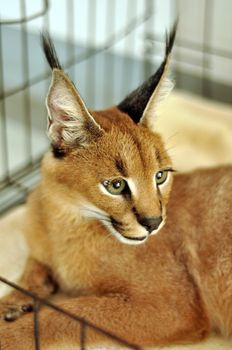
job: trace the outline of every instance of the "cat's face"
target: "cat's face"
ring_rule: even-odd
[[[160,137],[143,126],[135,124],[126,116],[116,108],[109,110],[108,114],[114,115],[117,121],[123,118],[124,128],[113,124],[94,142],[85,148],[74,148],[66,153],[61,159],[53,157],[49,157],[49,167],[47,171],[51,174],[51,168],[56,184],[56,191],[66,192],[66,205],[74,208],[87,218],[100,220],[107,228],[109,232],[118,238],[121,242],[131,244],[139,244],[145,242],[149,235],[157,233],[164,224],[166,216],[166,207],[172,182],[172,170],[171,161],[166,152]],[[103,117],[101,113],[94,113],[95,119],[99,121],[99,125],[104,127],[107,111],[105,111]]]
[[[54,189],[64,200],[63,205],[75,212],[83,218],[96,219],[102,222],[110,233],[117,237],[122,242],[130,244],[139,244],[144,242],[150,235],[158,232],[165,222],[167,204],[172,181],[172,171],[171,162],[159,135],[155,133],[154,119],[156,115],[157,103],[163,95],[171,89],[170,81],[166,78],[170,53],[172,48],[176,30],[175,25],[170,35],[166,37],[166,44],[165,57],[157,72],[116,107],[102,111],[90,113],[73,84],[61,68],[49,38],[43,37],[45,52],[48,60],[53,69],[53,78],[47,98],[48,120],[48,132],[53,148],[53,153],[46,157],[44,163],[44,176],[52,180]]]

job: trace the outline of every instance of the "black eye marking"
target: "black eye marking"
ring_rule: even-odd
[[[139,217],[139,213],[138,213],[136,208],[134,207],[133,206],[132,211],[137,219],[138,221]]]
[[[124,230],[124,225],[120,222],[117,220],[115,220],[111,215],[110,220],[111,222],[113,227],[118,231],[119,231],[123,232]]]
[[[161,157],[160,153],[158,149],[156,149],[155,154],[157,160],[160,165],[161,162]]]
[[[128,185],[128,183],[126,183],[126,185],[122,193],[123,197],[127,200],[131,200],[131,193],[130,189]]]
[[[119,172],[120,172],[123,177],[127,177],[127,171],[125,166],[122,160],[121,159],[117,159],[115,162],[116,167]]]

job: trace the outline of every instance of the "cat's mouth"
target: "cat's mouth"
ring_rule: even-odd
[[[109,231],[121,242],[125,244],[132,245],[136,245],[143,244],[147,239],[149,235],[148,234],[144,236],[138,236],[130,237],[123,234],[118,230],[117,230],[112,226],[110,227],[108,226]]]
[[[141,241],[142,242],[146,240],[148,236],[146,235],[147,236],[137,237],[130,237],[123,235],[123,237],[129,240],[136,241]]]
[[[125,225],[117,221],[111,217],[110,220],[112,225],[111,229],[108,225],[108,227],[113,235],[120,241],[124,243],[129,244],[137,245],[145,242],[147,239],[149,235],[149,234],[145,232],[145,234],[140,236],[127,236],[126,233]]]
[[[114,219],[112,216],[108,216],[104,211],[100,210],[92,205],[88,204],[88,207],[87,205],[83,205],[81,209],[84,213],[86,217],[99,220],[107,228],[109,232],[121,242],[125,244],[132,245],[136,245],[143,244],[147,239],[149,235],[149,234],[146,230],[141,227],[140,230],[140,235],[128,235],[129,229],[129,228],[126,224]]]

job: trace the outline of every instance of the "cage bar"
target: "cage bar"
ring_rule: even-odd
[[[159,11],[160,1],[150,0],[142,3],[138,0],[112,1],[86,1],[86,19],[83,15],[84,26],[80,27],[76,20],[76,14],[82,10],[83,2],[71,0],[65,3],[65,11],[63,15],[65,19],[65,34],[63,39],[58,40],[58,53],[62,56],[64,69],[68,70],[72,80],[79,67],[83,70],[80,85],[85,92],[89,107],[94,108],[101,101],[103,107],[117,102],[136,86],[156,68],[154,62],[156,58],[153,47],[160,49],[164,42],[164,35],[157,31],[155,25],[159,19]],[[9,19],[0,18],[0,113],[0,146],[0,213],[14,205],[13,193],[18,192],[15,196],[15,204],[20,203],[32,187],[27,185],[26,176],[35,172],[37,177],[40,162],[42,154],[34,156],[34,152],[32,136],[34,137],[34,110],[32,112],[33,92],[38,84],[44,81],[48,84],[51,76],[50,70],[46,67],[39,69],[35,66],[31,72],[29,65],[33,57],[29,32],[32,20],[41,18],[43,25],[48,30],[53,27],[51,22],[52,18],[51,13],[58,2],[45,0],[41,1],[41,9],[30,16],[27,12],[27,0],[18,0],[21,7],[21,12],[19,18]],[[214,85],[222,86],[226,94],[223,94],[219,88],[218,99],[232,103],[231,90],[231,85],[222,85],[211,80],[208,65],[214,55],[232,62],[232,49],[228,42],[228,47],[212,44],[211,37],[213,16],[215,9],[215,1],[203,0],[205,14],[203,39],[203,45],[188,38],[177,37],[175,44],[176,49],[174,69],[176,76],[177,86],[185,89],[187,79],[181,68],[185,59],[180,53],[183,48],[189,50],[190,54],[202,54],[202,74],[198,85],[201,89],[200,93],[211,98],[216,98]],[[8,146],[11,142],[8,138],[8,119],[12,117],[7,115],[6,104],[9,97],[13,97],[22,92],[23,97],[21,101],[24,108],[24,120],[22,125],[25,135],[25,163],[18,169],[11,169],[9,162],[12,158],[11,151]],[[5,36],[8,30],[16,30],[16,26],[21,34],[21,43],[23,80],[14,84],[7,84],[8,79],[3,54],[5,50],[3,36],[3,27]],[[171,2],[171,6],[167,15],[173,22],[177,13],[181,16],[181,6],[189,1],[176,0]],[[140,62],[136,59],[128,57],[128,46],[132,46],[131,55],[135,58],[138,36],[142,44],[141,48],[143,58]],[[90,44],[79,48],[78,41],[83,30]],[[97,35],[99,26],[104,26],[104,39],[99,44]],[[122,39],[125,44],[120,46],[120,55],[113,50]],[[195,62],[191,58],[187,57],[188,64],[195,68],[199,62]],[[118,6],[122,6],[121,11],[126,15],[118,16]],[[99,15],[98,6],[102,6],[101,19]],[[124,18],[120,26],[118,25],[119,17]],[[39,103],[44,104],[42,98]],[[5,194],[9,189],[9,195]],[[80,74],[77,75],[79,81]]]

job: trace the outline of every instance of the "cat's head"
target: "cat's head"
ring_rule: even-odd
[[[170,91],[171,84],[167,77],[170,55],[175,36],[176,25],[170,34],[166,36],[166,47],[164,60],[155,74],[123,100],[119,105],[102,111],[90,112],[80,96],[74,85],[61,68],[51,41],[48,36],[43,36],[43,43],[45,54],[53,70],[52,82],[47,96],[48,122],[48,133],[52,146],[52,150],[45,158],[43,166],[44,177],[50,179],[50,184],[53,183],[51,191],[55,191],[65,200],[64,205],[86,218],[99,220],[119,241],[129,244],[139,244],[145,242],[149,236],[158,232],[165,222],[166,214],[166,209],[172,182],[172,164],[161,138],[155,131],[156,108],[162,95]]]

